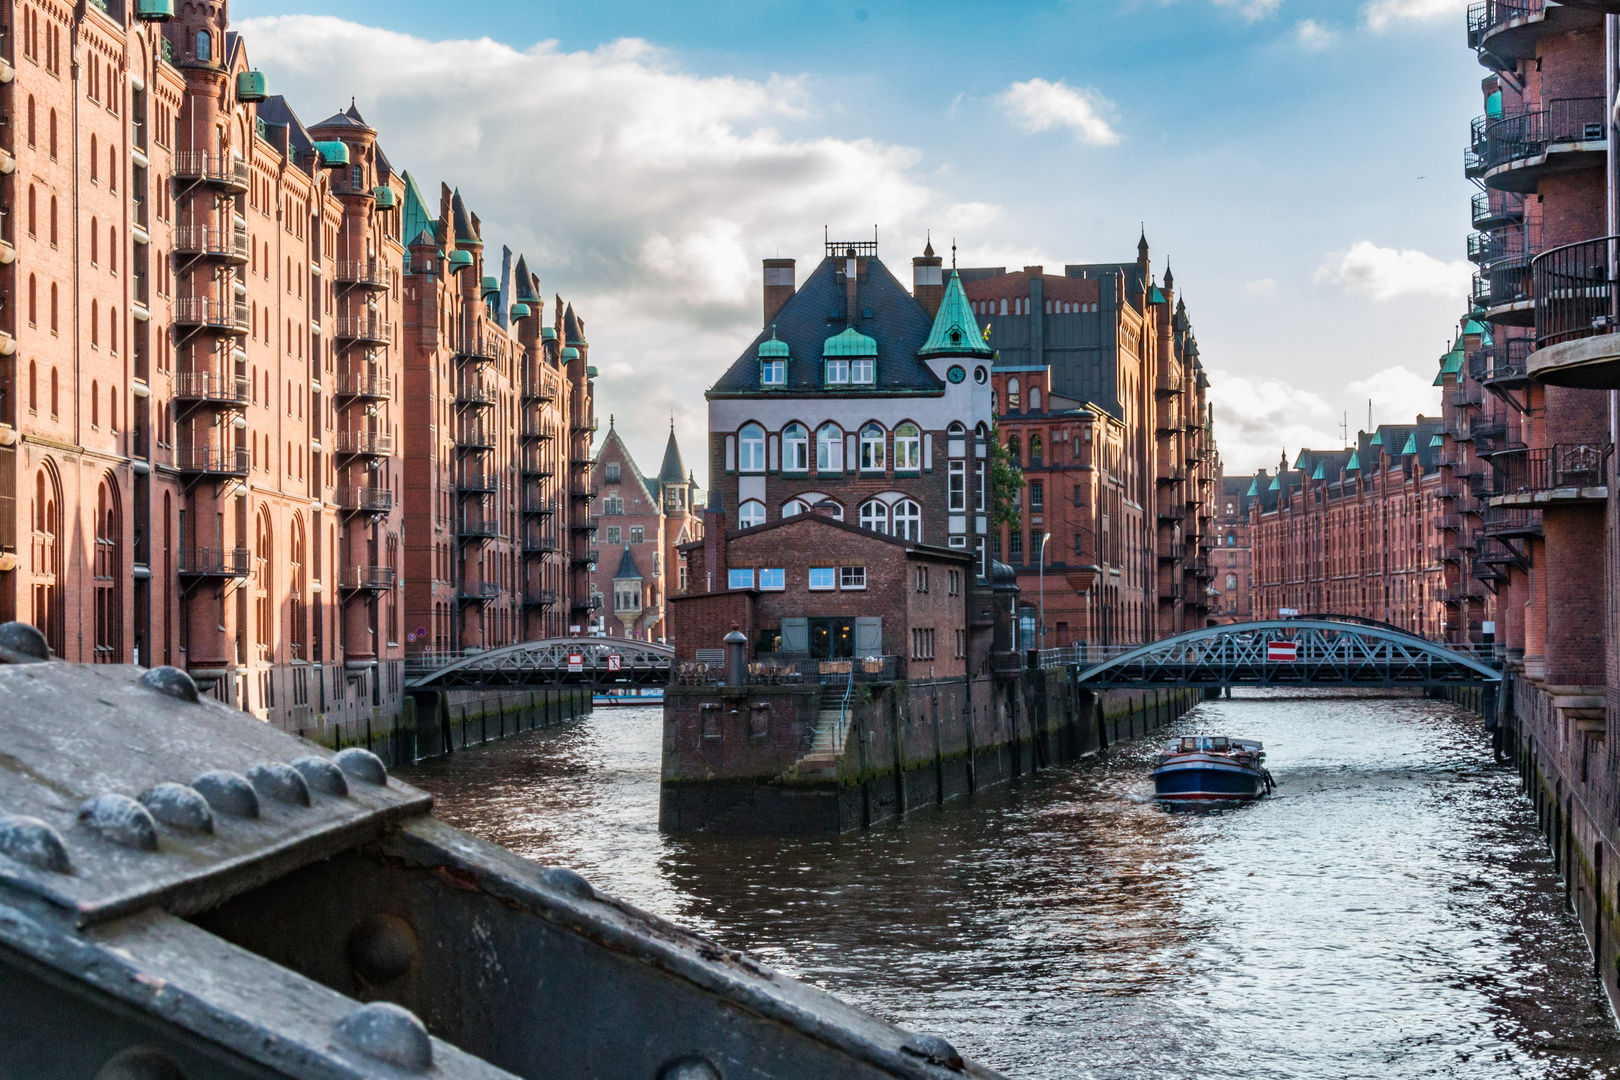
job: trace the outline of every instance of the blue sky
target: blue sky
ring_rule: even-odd
[[[586,317],[604,422],[610,412],[643,466],[655,467],[672,414],[692,465],[702,464],[703,391],[758,329],[760,257],[818,258],[822,224],[848,237],[879,229],[881,255],[902,268],[931,228],[938,247],[955,237],[966,266],[1130,259],[1144,221],[1158,274],[1169,259],[1212,372],[1218,439],[1230,473],[1274,463],[1283,447],[1338,445],[1339,420],[1394,422],[1439,405],[1428,385],[1464,302],[1468,194],[1459,159],[1483,72],[1464,44],[1463,7],[1451,0],[1062,2],[1008,4],[748,2],[428,4],[239,0],[231,9],[253,59],[310,122],[356,99],[394,162],[427,186],[458,185],[484,221],[485,242],[526,252],[545,289],[569,297]]]

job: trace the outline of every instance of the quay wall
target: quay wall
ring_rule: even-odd
[[[361,745],[379,755],[391,767],[452,753],[456,750],[530,730],[552,726],[591,713],[591,691],[579,688],[551,689],[482,691],[474,690],[408,692],[396,722],[375,730],[366,728],[366,737],[318,741],[332,749]]]
[[[856,685],[842,740],[819,750],[813,745],[823,709],[836,709],[846,690],[842,685],[671,686],[665,696],[660,827],[665,832],[704,831],[777,835],[833,834],[855,830],[1065,762],[1153,731],[1182,715],[1203,697],[1197,690],[1093,691],[1080,688],[1066,669],[1026,670],[1015,680],[982,677]]]

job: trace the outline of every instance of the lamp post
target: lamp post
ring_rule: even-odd
[[[1044,532],[1041,539],[1039,555],[1040,564],[1038,573],[1039,587],[1039,617],[1038,636],[1039,648],[1044,650],[1045,621],[1044,616],[1044,578],[1045,548],[1051,537],[1050,532]]]

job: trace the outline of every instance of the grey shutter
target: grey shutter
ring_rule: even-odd
[[[781,624],[781,641],[780,650],[785,653],[809,653],[808,618],[783,618]]]
[[[854,626],[855,636],[854,649],[858,657],[883,655],[882,617],[856,617]]]

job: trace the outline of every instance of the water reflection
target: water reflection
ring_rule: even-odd
[[[570,729],[538,733],[427,765],[408,778],[438,795],[440,816],[538,860],[577,867],[597,884],[909,1026],[945,1033],[965,1052],[1018,1077],[1611,1076],[1620,1057],[1609,1009],[1589,974],[1590,954],[1565,914],[1527,805],[1514,794],[1514,774],[1494,766],[1475,720],[1445,704],[1420,699],[1290,698],[1256,695],[1201,705],[1170,732],[1215,732],[1263,739],[1279,792],[1265,801],[1203,815],[1169,814],[1150,800],[1152,745],[1117,746],[1107,756],[850,837],[786,840],[660,836],[656,830],[660,717],[655,709],[605,709]]]

